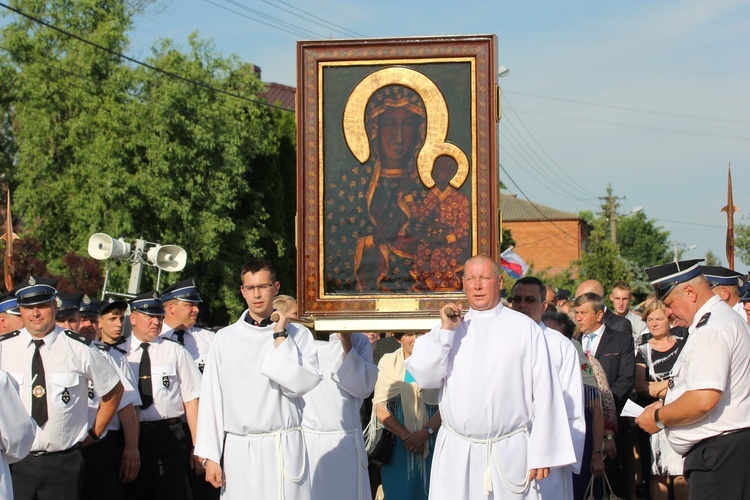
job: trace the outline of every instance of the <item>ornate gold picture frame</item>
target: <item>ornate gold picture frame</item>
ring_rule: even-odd
[[[434,324],[439,306],[462,297],[461,274],[465,260],[476,253],[497,257],[498,241],[496,221],[497,187],[496,133],[497,113],[495,36],[474,36],[299,42],[297,108],[298,132],[298,211],[297,226],[299,311],[302,316],[313,316],[317,330],[410,330]]]

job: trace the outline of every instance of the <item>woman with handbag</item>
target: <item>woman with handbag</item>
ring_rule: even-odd
[[[421,390],[404,366],[404,360],[411,356],[416,337],[422,334],[409,332],[393,334],[402,347],[394,352],[383,356],[378,364],[379,373],[374,393],[372,419],[366,431],[367,448],[371,458],[375,458],[373,453],[388,453],[388,439],[393,439],[390,457],[380,455],[382,483],[386,500],[419,500],[428,498],[429,478],[432,457],[431,453],[441,421],[438,409],[438,389]]]

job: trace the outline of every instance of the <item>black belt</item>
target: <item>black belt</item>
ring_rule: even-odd
[[[143,430],[149,430],[153,429],[167,426],[179,423],[181,423],[181,418],[177,417],[176,418],[164,419],[156,421],[144,421],[140,422],[140,428]]]
[[[698,448],[720,438],[747,431],[750,431],[750,427],[727,431],[712,437],[706,438],[693,445],[683,457],[687,457],[687,456]]]
[[[63,454],[69,453],[76,450],[80,449],[80,445],[81,444],[77,443],[68,449],[59,451],[33,451],[28,454],[35,457]]]

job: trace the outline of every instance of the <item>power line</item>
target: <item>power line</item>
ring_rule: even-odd
[[[325,19],[303,10],[293,5],[282,0],[277,0],[277,2],[297,11],[305,15],[300,15],[276,5],[268,0],[262,0],[263,2],[283,11],[291,14],[295,16],[318,25],[327,29],[331,29],[347,37],[359,37],[366,38],[366,35],[355,32],[344,27],[331,22]],[[317,23],[314,19],[321,21],[326,24]]]
[[[565,231],[561,228],[553,221],[546,216],[528,197],[525,193],[518,185],[504,168],[502,163],[498,162],[500,168],[510,181],[522,195],[542,217],[546,222],[548,222],[564,235],[578,242],[578,239]]]
[[[623,123],[577,117],[569,115],[562,115],[521,108],[516,108],[518,111],[529,114],[539,116],[586,123],[600,124],[624,128],[682,135],[688,135],[702,137],[724,139],[743,141],[750,141],[750,137],[730,136],[711,134],[681,130],[633,125]]]
[[[655,220],[663,222],[677,223],[678,224],[689,225],[703,227],[716,228],[725,229],[726,226],[707,224],[696,223],[694,222],[679,221],[664,219],[653,219]]]
[[[584,194],[588,195],[588,198],[577,198],[583,201],[590,201],[596,198],[596,194],[591,192],[583,186],[574,184],[570,181],[569,181],[567,173],[563,170],[539,142],[529,129],[511,104],[506,95],[502,95],[508,107],[527,133],[532,139],[537,146],[557,169],[561,176],[562,181],[572,187],[576,191],[580,190]],[[541,158],[540,159],[546,166],[546,162]],[[508,122],[512,124],[512,120]]]
[[[305,38],[326,38],[326,36],[304,28],[298,25],[284,21],[280,19],[247,6],[240,2],[233,0],[224,0],[224,1],[250,13],[265,19],[277,25],[270,24],[254,17],[239,13],[240,12],[232,11],[236,14],[260,23],[274,28],[278,28],[284,31],[293,30],[297,30],[295,33]],[[221,5],[217,4],[212,1],[206,0],[209,3],[223,8]]]
[[[91,41],[80,36],[58,27],[31,15],[0,2],[0,6],[5,8],[36,23],[49,28],[68,37],[72,38],[110,54],[138,65],[152,70],[178,80],[215,92],[256,104],[286,111],[290,111],[288,109],[272,104],[255,99],[253,99],[231,92],[194,80],[184,77],[176,73],[156,67],[120,53]]]
[[[560,102],[564,102],[608,109],[620,110],[629,112],[691,119],[724,122],[750,125],[750,120],[746,120],[723,117],[719,117],[704,115],[690,114],[630,107],[604,104],[585,101],[562,98],[523,92],[518,92],[506,89],[503,92],[510,92],[519,95]]]

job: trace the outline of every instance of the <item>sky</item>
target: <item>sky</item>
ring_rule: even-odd
[[[725,244],[727,217],[721,210],[727,202],[727,169],[731,162],[734,190],[735,224],[750,223],[750,21],[750,1],[633,0],[628,2],[520,0],[405,1],[315,0],[163,0],[159,7],[137,17],[128,55],[143,59],[158,38],[169,38],[186,50],[189,33],[211,40],[224,57],[233,54],[262,68],[262,80],[296,86],[296,45],[298,40],[445,35],[495,34],[498,39],[498,63],[511,69],[499,82],[503,90],[503,118],[499,127],[500,177],[510,193],[533,202],[569,212],[598,211],[609,185],[618,199],[618,214],[628,214],[639,208],[665,230],[685,258],[702,258],[709,250],[726,266]],[[735,270],[748,272],[750,265],[735,257]]]

